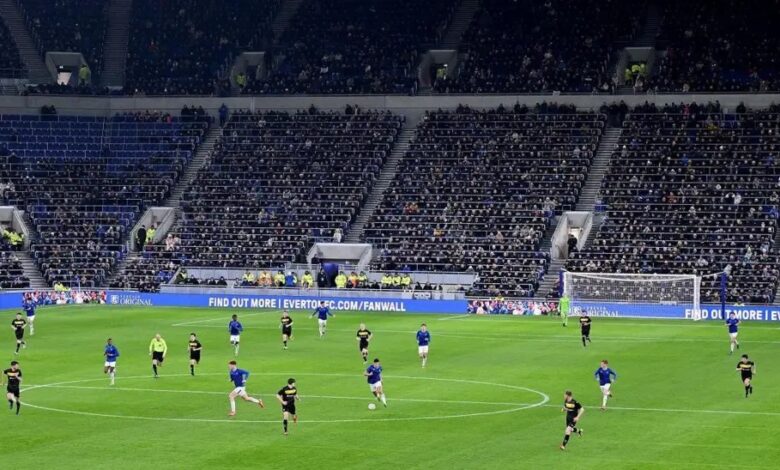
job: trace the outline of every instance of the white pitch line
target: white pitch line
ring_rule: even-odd
[[[50,385],[43,388],[58,389],[65,389],[115,391],[148,392],[175,393],[192,394],[215,395],[226,396],[228,392],[194,390],[160,389],[107,386],[89,386],[67,385]],[[464,400],[419,399],[411,398],[394,398],[390,401],[429,403],[479,405],[525,406],[533,404],[531,403],[503,402],[474,401]],[[373,400],[369,397],[357,397],[301,394],[300,398],[311,399],[357,400]],[[257,392],[258,395],[275,395],[275,392]]]
[[[440,321],[459,320],[470,318],[474,315],[469,314],[466,314],[462,315],[453,315],[446,317],[437,319]]]
[[[229,322],[230,317],[223,317],[217,318],[211,317],[213,318],[198,320],[188,321],[172,324],[171,326],[177,327],[180,326],[187,326],[204,323],[219,321],[224,321]],[[261,315],[265,315],[270,314],[275,312],[256,312],[254,313],[242,314],[241,317],[247,317]],[[225,327],[227,329],[227,322]]]
[[[434,337],[446,337],[481,340],[488,339],[515,341],[520,340],[542,342],[562,342],[579,341],[579,336],[574,334],[570,336],[560,335],[536,335],[518,334],[494,335],[478,335],[434,332]],[[607,335],[597,337],[597,341],[610,342],[632,342],[636,341],[659,342],[676,342],[697,343],[701,342],[728,343],[728,338],[722,339],[694,338],[656,337],[635,337],[627,336],[616,337]],[[374,332],[415,335],[415,330],[393,330],[375,329]],[[780,344],[780,341],[758,340],[746,340],[742,337],[742,342],[756,344]],[[263,326],[244,326],[244,330],[279,330],[279,327]],[[300,330],[316,332],[317,328],[308,326],[296,326]],[[328,332],[355,332],[351,329],[344,329],[328,328]],[[223,328],[222,326],[210,325],[200,325],[199,328]],[[183,326],[178,323],[170,326]]]

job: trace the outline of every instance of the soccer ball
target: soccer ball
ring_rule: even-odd
[[[370,403],[368,406],[368,409],[373,411],[374,410],[376,409],[376,405],[374,403]]]

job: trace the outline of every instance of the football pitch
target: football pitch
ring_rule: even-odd
[[[592,345],[582,347],[576,317],[564,329],[556,318],[480,317],[336,312],[324,340],[317,336],[317,321],[306,312],[294,311],[294,338],[287,351],[282,350],[278,311],[108,306],[65,306],[38,309],[35,337],[27,332],[28,346],[18,357],[24,376],[21,415],[0,408],[4,468],[354,468],[359,469],[502,468],[556,469],[563,468],[776,468],[780,459],[780,372],[777,368],[780,329],[777,324],[742,322],[740,335],[743,348],[730,357],[726,329],[721,322],[662,321],[593,318]],[[227,362],[233,358],[226,325],[235,312],[244,325],[238,366],[250,372],[247,391],[265,401],[266,409],[238,400],[236,417],[229,418]],[[388,407],[369,412],[368,403],[373,403],[354,333],[362,320],[374,334],[369,356],[381,358]],[[573,436],[565,453],[559,450],[565,424],[560,404],[568,388],[585,407],[582,437]],[[290,436],[282,436],[281,410],[274,394],[293,376],[302,399],[298,404],[299,423],[290,425]],[[603,357],[619,375],[607,412],[599,411],[601,394],[593,375]],[[148,349],[153,334],[160,332],[170,348],[159,379],[153,380]],[[739,353],[748,353],[756,363],[755,393],[747,400],[736,367]],[[114,387],[103,373],[103,347],[110,336],[121,352]],[[428,367],[420,368],[414,332],[426,321],[432,337]],[[198,333],[204,355],[194,377],[189,375],[187,341],[190,332]],[[14,335],[7,326],[1,343],[6,364],[13,359]],[[5,311],[7,325],[13,312]]]

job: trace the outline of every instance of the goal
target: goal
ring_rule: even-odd
[[[579,273],[563,271],[562,276],[562,294],[569,298],[570,312],[575,315],[587,314],[593,316],[623,316],[701,319],[701,277],[696,275],[601,273],[585,272]]]

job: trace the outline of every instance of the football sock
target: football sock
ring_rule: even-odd
[[[9,399],[8,401],[9,403],[9,409],[13,409],[14,402],[12,402],[14,401]]]
[[[426,365],[427,361],[427,357],[425,357],[422,359],[422,363],[423,367]]]
[[[21,404],[17,399],[16,404],[16,414],[18,415],[20,411],[20,408]]]
[[[191,376],[192,375],[194,375],[194,365],[190,365]]]
[[[565,435],[563,441],[562,445],[565,447],[567,444],[570,438],[570,435]]]
[[[284,347],[287,348],[287,340],[284,340],[283,343]]]
[[[259,402],[260,401],[256,398],[252,397],[248,397],[247,400],[253,403],[258,404]]]
[[[602,407],[606,407],[607,402],[608,398],[607,394],[602,397]]]
[[[31,323],[30,328],[31,335],[34,334],[34,327]]]
[[[235,401],[235,399],[231,398],[230,401],[230,408],[232,413],[235,413],[236,406]]]
[[[284,432],[287,433],[288,429],[288,420],[284,418],[283,423]]]
[[[152,367],[155,377],[156,375],[157,377],[158,373],[157,365],[153,364]]]
[[[578,429],[577,427],[573,427],[572,430],[573,433],[578,433]]]
[[[16,353],[18,353],[21,345],[20,343],[17,343],[16,348]]]
[[[753,388],[752,384],[750,385],[749,386],[749,391],[751,395],[753,392]]]
[[[750,389],[750,386],[745,386],[745,396],[747,397],[749,393]]]
[[[111,377],[111,381],[113,384],[115,377],[115,373],[116,372],[112,371],[109,373],[110,379]]]
[[[582,342],[583,346],[586,346],[586,337],[584,336],[582,336]]]
[[[386,405],[387,407],[387,403],[386,398],[384,392],[381,396],[380,394],[380,399],[385,407]]]

